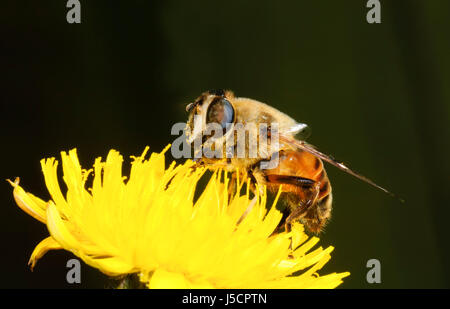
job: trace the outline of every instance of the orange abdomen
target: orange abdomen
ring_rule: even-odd
[[[279,154],[279,163],[276,168],[266,171],[266,175],[277,175],[296,176],[310,179],[318,183],[319,193],[317,199],[320,201],[331,193],[331,187],[326,172],[320,159],[305,151],[300,150],[296,151],[290,150],[282,150]],[[298,188],[293,188],[293,185],[282,185],[288,191],[298,191]]]
[[[292,150],[281,150],[279,153],[279,163],[276,168],[263,171],[266,181],[267,187],[271,190],[275,192],[282,186],[283,195],[290,208],[290,213],[286,220],[287,224],[297,220],[303,223],[307,230],[313,233],[319,233],[331,217],[332,203],[332,199],[331,186],[321,160],[308,152],[300,150],[296,151]]]

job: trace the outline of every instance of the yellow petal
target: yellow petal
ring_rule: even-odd
[[[25,192],[19,185],[20,180],[18,176],[13,183],[10,179],[6,180],[14,187],[13,194],[15,200],[18,206],[24,211],[30,215],[34,218],[46,224],[46,213],[47,203],[30,193]]]
[[[109,276],[116,276],[131,273],[133,273],[137,271],[133,266],[129,264],[124,262],[118,258],[114,257],[91,257],[81,254],[77,255],[87,264],[91,266],[99,269],[105,274]]]
[[[152,275],[148,284],[149,289],[185,289],[189,288],[189,284],[185,277],[180,273],[175,273],[166,271],[162,269],[157,269]]]
[[[303,243],[308,239],[308,236],[304,233],[304,229],[303,225],[298,222],[296,222],[291,226],[292,230],[292,248],[295,249]]]
[[[33,251],[28,263],[28,266],[29,264],[32,271],[36,263],[47,251],[52,250],[62,249],[61,245],[55,241],[52,237],[47,237],[38,244]]]
[[[152,289],[213,289],[214,287],[212,284],[205,280],[190,280],[186,278],[183,274],[167,271],[163,269],[159,268],[153,272],[150,277],[141,275],[141,279],[144,282],[148,282],[148,287]]]
[[[76,238],[72,235],[62,219],[54,203],[50,201],[47,211],[47,227],[50,233],[56,241],[60,244],[66,249],[70,250],[70,248],[78,248],[82,247],[82,244],[78,242]]]

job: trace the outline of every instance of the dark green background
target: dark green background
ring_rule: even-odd
[[[158,2],[142,1],[82,1],[82,24],[66,23],[66,1],[2,1],[0,12],[1,179],[21,177],[23,187],[39,196],[49,199],[40,170],[39,159],[59,155],[59,151],[77,147],[83,165],[89,166],[97,156],[105,156],[111,147],[120,150],[126,157],[140,153],[147,144],[156,152],[175,139],[169,134],[173,123],[186,120],[184,106],[205,90],[216,88],[233,89],[237,95],[257,99],[270,104],[312,127],[313,133],[309,141],[324,151],[334,155],[406,199],[404,204],[331,166],[327,168],[334,190],[334,211],[332,220],[321,237],[321,245],[335,245],[332,259],[322,272],[350,271],[352,275],[344,280],[343,288],[434,288],[450,287],[449,205],[450,137],[448,126],[450,113],[450,1],[382,1],[382,24],[366,23],[366,0],[356,1],[289,1],[280,3],[273,1],[162,1]],[[38,263],[34,273],[27,266],[27,260],[35,245],[49,234],[44,226],[16,207],[8,184],[2,179],[0,223],[2,239],[0,287],[108,287],[111,283],[99,272],[83,264],[81,285],[71,286],[65,282],[66,261],[74,256],[64,251],[50,252]],[[366,262],[372,257],[381,261],[382,284],[366,283]]]

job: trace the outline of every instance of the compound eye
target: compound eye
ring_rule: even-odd
[[[233,123],[235,115],[234,109],[230,102],[226,98],[222,98],[219,100],[211,103],[208,108],[206,118],[206,123],[216,123],[220,124],[223,129],[226,129],[227,124]]]

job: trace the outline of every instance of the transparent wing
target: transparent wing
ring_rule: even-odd
[[[300,140],[304,140],[308,138],[311,134],[312,130],[311,129],[307,124],[301,123],[296,123],[296,124],[290,127],[284,131],[286,135],[287,134],[290,134],[296,136],[296,138]]]
[[[373,186],[394,197],[398,199],[402,202],[404,202],[404,200],[400,198],[391,192],[384,188],[380,186],[371,180],[364,176],[351,169],[347,166],[344,163],[340,162],[330,155],[324,154],[318,150],[313,146],[303,141],[294,139],[290,137],[283,134],[279,134],[280,142],[292,148],[300,149],[306,151],[338,168],[351,175]]]

